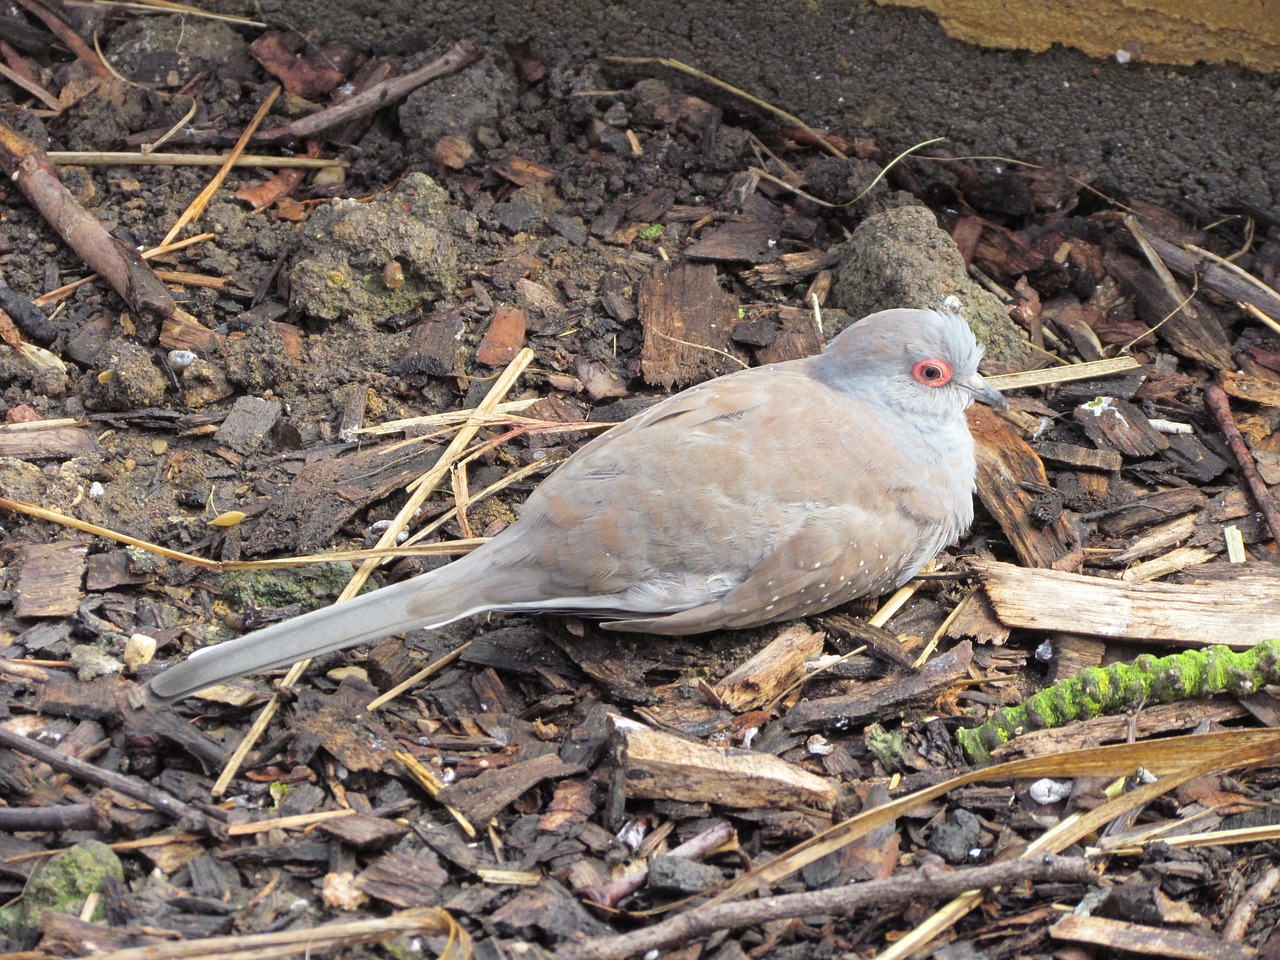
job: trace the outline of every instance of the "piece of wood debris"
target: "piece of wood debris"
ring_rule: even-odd
[[[973,656],[972,643],[965,641],[928,662],[917,672],[892,676],[879,680],[858,684],[855,693],[803,701],[789,711],[783,721],[787,729],[796,732],[807,732],[827,728],[840,728],[884,717],[905,704],[927,701],[938,696],[953,683],[967,675]]]
[[[1103,396],[1076,407],[1073,416],[1088,437],[1102,449],[1113,448],[1130,457],[1150,457],[1170,446],[1168,438],[1151,427],[1146,417],[1136,405],[1114,397]]]
[[[397,372],[403,374],[425,374],[431,376],[445,376],[453,371],[460,347],[459,340],[466,325],[460,310],[454,309],[436,311],[426,316],[410,330],[408,344],[396,365]]]
[[[578,764],[566,763],[554,754],[546,754],[500,768],[486,770],[473,777],[450,784],[441,791],[438,798],[442,803],[460,810],[472,823],[483,824],[527,791],[547,780],[560,780],[585,773],[585,768]]]
[[[65,460],[97,453],[100,449],[95,437],[86,427],[85,421],[65,419],[23,422],[0,425],[0,456],[29,461],[50,459]]]
[[[685,385],[740,369],[746,364],[734,356],[730,335],[738,319],[738,300],[721,289],[715,266],[681,262],[674,264],[659,264],[640,284],[638,304],[639,316],[644,332],[641,367],[645,382],[668,389],[676,384]]]
[[[369,851],[380,850],[395,844],[411,829],[407,825],[394,821],[356,812],[348,816],[321,822],[318,826],[319,830],[336,838],[359,851]]]
[[[1062,630],[1116,639],[1159,642],[1187,646],[1222,644],[1241,649],[1280,635],[1280,571],[1240,570],[1228,581],[1181,584],[1151,583],[1134,584],[1056,571],[1031,569],[987,560],[974,560],[970,564],[980,578],[1000,619],[1009,626],[1041,630]]]
[[[511,362],[523,345],[528,324],[528,316],[525,310],[512,307],[498,307],[476,351],[475,357],[477,362],[489,366],[504,366]]]
[[[218,428],[213,439],[216,444],[227,447],[242,455],[248,456],[257,451],[266,436],[278,421],[283,411],[282,402],[251,396],[242,396],[237,399],[227,417]]]
[[[60,541],[46,544],[28,544],[21,546],[17,552],[17,575],[14,593],[13,614],[19,618],[40,617],[67,617],[75,614],[79,606],[86,567],[87,545],[80,541]]]
[[[1180,355],[1200,362],[1213,370],[1233,369],[1232,350],[1222,325],[1199,303],[1189,298],[1152,251],[1147,266],[1122,252],[1112,251],[1104,256],[1107,273],[1116,278],[1124,290],[1134,299],[1137,315]],[[1134,232],[1135,238],[1144,239],[1139,232]]]
[[[1190,731],[1205,723],[1222,724],[1245,717],[1249,712],[1238,701],[1199,699],[1166,704],[1149,704],[1140,709],[1113,716],[1100,716],[1053,728],[1030,730],[992,750],[992,758],[1004,761],[1033,756],[1062,755],[1107,743],[1164,736],[1180,731]]]
[[[1222,389],[1227,395],[1271,407],[1280,407],[1280,380],[1273,378],[1266,378],[1227,371],[1223,371],[1220,375]]]
[[[753,751],[711,747],[655,730],[639,728],[629,722],[616,725],[616,756],[625,794],[630,797],[705,802],[732,808],[780,808],[805,807],[830,810],[838,797],[835,784],[771,755]]]
[[[1123,458],[1117,451],[1105,449],[1092,449],[1062,442],[1044,440],[1037,443],[1035,449],[1042,460],[1062,466],[1101,471],[1117,471],[1123,466]]]
[[[1137,564],[1124,571],[1120,576],[1123,581],[1136,583],[1153,581],[1191,568],[1210,561],[1221,552],[1202,547],[1184,546],[1179,547],[1151,560]]]
[[[411,853],[394,852],[383,855],[357,876],[355,883],[357,888],[371,897],[401,907],[413,907],[430,906],[437,902],[441,888],[448,882],[448,874],[432,850],[422,849]]]
[[[1184,487],[1144,495],[1115,508],[1099,520],[1100,531],[1107,537],[1124,537],[1136,532],[1146,532],[1148,527],[1189,513],[1203,511],[1209,504],[1208,498],[1196,488]]]
[[[761,364],[776,363],[810,356],[820,352],[825,342],[822,332],[818,329],[812,308],[778,307],[777,315],[782,327],[767,345],[757,348],[756,357]]]
[[[779,237],[779,227],[775,224],[753,219],[745,221],[729,221],[714,229],[687,248],[684,253],[690,260],[704,260],[726,262],[743,262],[756,264],[774,259],[777,255],[777,241]]]
[[[1115,951],[1157,957],[1163,960],[1248,960],[1258,955],[1258,951],[1244,944],[1228,943],[1219,938],[1165,927],[1157,927],[1099,917],[1068,914],[1050,928],[1050,934],[1060,940],[1097,945]]]
[[[1032,516],[1038,497],[1031,491],[1051,489],[1043,464],[1034,450],[997,414],[986,407],[975,407],[970,409],[969,422],[974,436],[978,463],[978,494],[983,504],[1003,530],[1021,561],[1029,566],[1050,567],[1070,553],[1077,546],[1075,533],[1067,516],[1061,512],[1045,523],[1041,515]]]
[[[736,713],[754,709],[768,703],[805,675],[805,664],[822,654],[825,638],[823,632],[811,630],[800,621],[785,626],[769,644],[713,686],[713,690],[725,706]]]

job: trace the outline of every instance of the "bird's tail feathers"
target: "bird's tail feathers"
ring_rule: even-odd
[[[483,590],[489,565],[474,553],[433,572],[317,610],[196,652],[188,659],[155,676],[147,685],[153,699],[167,703],[227,680],[280,667],[415,628],[436,628],[466,616],[505,605],[490,590]]]

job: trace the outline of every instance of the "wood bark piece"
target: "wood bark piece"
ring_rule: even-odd
[[[1149,704],[1140,710],[1113,716],[1102,716],[1076,722],[1060,727],[1028,731],[991,751],[993,758],[1002,762],[1025,757],[1063,754],[1113,742],[1125,742],[1132,738],[1140,741],[1149,737],[1166,736],[1179,731],[1190,731],[1204,723],[1222,724],[1248,716],[1248,711],[1236,701],[1219,700],[1191,700],[1168,704]]]
[[[1140,319],[1151,327],[1162,324],[1156,333],[1181,355],[1200,362],[1212,369],[1234,369],[1231,347],[1221,326],[1198,311],[1189,315],[1187,308],[1194,309],[1176,284],[1169,289],[1152,270],[1124,253],[1110,252],[1105,257],[1106,269],[1134,299]]]
[[[476,361],[487,366],[504,366],[512,360],[523,345],[528,321],[527,312],[521,309],[510,307],[498,307],[476,351]]]
[[[778,308],[778,317],[782,327],[767,346],[756,349],[756,357],[761,364],[781,362],[810,356],[821,352],[826,340],[818,328],[813,310],[809,308],[784,307]]]
[[[312,553],[330,544],[337,530],[359,510],[405,486],[430,467],[440,457],[439,448],[398,442],[357,451],[348,456],[327,457],[305,467],[290,486],[272,501],[255,523],[245,543],[246,554],[253,556],[281,550],[298,553]]]
[[[278,401],[249,396],[244,396],[237,399],[226,419],[219,427],[214,436],[214,442],[247,456],[257,451],[263,440],[279,419],[283,411],[283,405]]]
[[[825,639],[823,632],[811,630],[802,623],[794,623],[787,626],[764,648],[713,686],[714,691],[728,709],[738,712],[754,709],[770,702],[805,675],[805,663],[818,657],[823,650]]]
[[[445,376],[453,370],[459,349],[459,338],[465,327],[465,321],[457,309],[432,312],[410,330],[408,347],[396,365],[397,371],[403,374],[427,374],[431,376]]]
[[[134,312],[159,322],[173,315],[177,308],[167,289],[136,250],[112,237],[96,218],[81,206],[62,183],[48,157],[39,146],[0,121],[0,167],[60,236],[89,267],[101,275]]]
[[[1040,441],[1034,448],[1042,460],[1061,465],[1077,468],[1112,472],[1121,469],[1123,462],[1122,456],[1114,450],[1098,450],[1055,441]]]
[[[975,439],[978,466],[978,494],[983,504],[1000,526],[1022,562],[1031,567],[1051,567],[1070,553],[1077,546],[1077,537],[1064,513],[1044,525],[1032,520],[1031,511],[1036,499],[1031,490],[1049,490],[1050,486],[1043,464],[1037,454],[1009,425],[988,407],[971,407],[968,420]]]
[[[546,780],[560,780],[585,773],[585,768],[577,764],[566,763],[554,754],[546,754],[502,768],[486,771],[472,778],[455,782],[442,789],[437,799],[446,805],[458,809],[473,823],[483,824],[524,793]]]
[[[82,421],[61,419],[49,421],[34,421],[0,426],[0,457],[9,457],[22,460],[69,459],[98,452],[100,448],[93,434],[86,429]]]
[[[318,825],[319,830],[336,838],[359,851],[379,850],[390,846],[400,840],[410,830],[408,826],[394,821],[366,814],[355,813],[351,815],[323,822]]]
[[[642,370],[645,381],[669,389],[676,384],[683,386],[740,369],[742,365],[726,354],[733,350],[729,335],[737,321],[737,300],[720,288],[715,266],[680,263],[659,265],[641,283],[639,293],[639,315],[645,334],[642,356]]]
[[[1247,279],[1243,272],[1236,272],[1231,265],[1215,259],[1201,251],[1187,249],[1170,242],[1155,234],[1148,234],[1147,239],[1152,248],[1173,271],[1189,279],[1198,279],[1201,286],[1215,291],[1232,300],[1252,305],[1273,318],[1280,317],[1280,293],[1259,281]]]
[[[1041,630],[1058,630],[1110,638],[1194,646],[1221,644],[1242,650],[1263,640],[1280,637],[1280,571],[1270,572],[1256,567],[1240,571],[1227,581],[1186,584],[1148,583],[1136,584],[1055,571],[1029,569],[992,561],[971,561],[1000,619],[1009,626]]]
[[[77,541],[63,541],[49,544],[27,544],[20,549],[13,612],[18,618],[41,617],[66,617],[75,614],[79,606],[86,567],[87,544]]]
[[[1109,396],[1096,398],[1075,408],[1073,416],[1088,437],[1101,448],[1112,447],[1128,457],[1150,457],[1168,448],[1169,440],[1154,429],[1139,408],[1130,402]]]
[[[1155,957],[1165,960],[1249,960],[1259,955],[1257,950],[1244,944],[1228,943],[1216,936],[1207,936],[1191,932],[1099,917],[1068,915],[1050,927],[1050,934],[1057,939],[1100,946],[1121,953]]]
[[[1272,407],[1280,407],[1280,378],[1273,377],[1267,378],[1236,373],[1224,370],[1220,375],[1221,386],[1226,395]]]
[[[685,253],[690,259],[719,261],[756,263],[774,259],[779,232],[777,224],[752,220],[743,222],[728,222],[717,228],[688,248]]]
[[[771,755],[753,751],[711,747],[656,730],[619,726],[616,731],[620,774],[624,779],[624,790],[628,797],[704,802],[732,808],[773,808],[814,807],[829,811],[838,797],[835,784]]]
[[[927,701],[938,696],[953,683],[967,675],[973,654],[971,642],[964,641],[949,651],[936,657],[915,673],[895,676],[863,684],[856,694],[802,701],[789,711],[784,721],[786,728],[801,733],[836,727],[841,728],[884,717],[907,703]]]

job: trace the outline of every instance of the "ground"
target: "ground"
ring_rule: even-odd
[[[208,561],[227,562],[375,547],[458,423],[381,424],[476,408],[514,364],[524,371],[500,399],[525,402],[479,436],[503,439],[448,476],[410,527],[441,543],[501,532],[541,473],[593,435],[668,392],[745,365],[802,357],[865,311],[958,296],[988,345],[991,374],[1036,367],[1046,351],[1077,361],[1116,355],[1137,340],[1138,373],[1018,394],[1011,419],[978,417],[980,520],[920,596],[884,630],[857,619],[866,603],[806,626],[669,640],[613,635],[574,620],[483,617],[321,660],[239,761],[230,757],[271,695],[270,678],[247,678],[175,707],[137,709],[138,684],[194,649],[333,600],[350,580],[351,561],[279,571],[210,570],[15,512],[4,513],[0,568],[1,728],[52,745],[121,780],[0,748],[8,814],[67,816],[66,822],[7,821],[0,880],[15,895],[47,852],[91,839],[118,842],[101,884],[105,923],[24,910],[7,946],[75,956],[97,937],[123,948],[155,938],[252,934],[392,916],[403,938],[461,924],[486,955],[547,955],[644,925],[631,911],[672,904],[774,861],[772,892],[818,893],[901,879],[878,901],[743,919],[657,944],[669,956],[870,956],[922,921],[953,867],[991,864],[1076,810],[1102,804],[1101,786],[1083,779],[1071,798],[1037,799],[1004,779],[924,797],[893,826],[848,819],[969,768],[951,732],[1071,672],[1146,650],[1124,631],[1107,648],[1081,608],[1033,625],[1014,609],[1016,569],[1122,587],[1121,570],[1197,548],[1196,577],[1259,590],[1246,643],[1271,637],[1274,547],[1204,396],[1217,383],[1231,396],[1265,481],[1276,482],[1277,339],[1206,278],[1198,314],[1160,323],[1182,297],[1139,250],[1193,239],[1274,286],[1280,257],[1267,213],[1278,177],[1257,147],[1274,123],[1275,80],[1239,72],[1096,64],[1070,52],[994,55],[992,75],[910,89],[959,49],[916,13],[816,3],[794,17],[833,24],[806,60],[784,5],[714,21],[692,8],[655,8],[640,27],[611,5],[566,50],[558,6],[512,43],[477,42],[446,76],[314,136],[250,143],[250,152],[333,161],[295,175],[237,167],[179,238],[210,236],[155,257],[180,311],[151,311],[98,283],[50,294],[89,271],[12,178],[0,186],[0,278],[49,320],[15,314],[0,350],[0,494]],[[51,154],[71,195],[125,245],[155,247],[215,168],[99,165],[55,151],[137,149],[196,112],[164,150],[226,150],[285,78],[264,132],[444,55],[456,37],[416,44],[426,26],[349,4],[314,15],[325,29],[310,40],[246,24],[78,11],[76,23],[127,80],[103,77],[40,34],[13,40],[32,75],[3,119]],[[1276,903],[1247,908],[1268,877],[1261,845],[1252,857],[1165,849],[1115,857],[1095,913],[1140,945],[1147,927],[1190,938],[1265,944]],[[1093,877],[1079,860],[1015,878],[955,929],[949,949],[1051,955],[1062,907],[1090,901]],[[1091,719],[1024,748],[1030,757],[1068,742],[1078,752],[1151,730],[1212,729],[1196,758],[1240,745],[1221,726],[1276,716],[1267,694],[1182,706],[1145,686],[1114,722],[1074,703],[1060,720]],[[1144,814],[1229,828],[1274,799],[1274,769],[1238,781],[1210,769]],[[830,142],[725,88],[659,64],[607,61],[609,54],[695,54],[714,46],[741,51],[722,79],[831,131]],[[1247,621],[1166,624],[1151,636],[1186,644],[1243,638]],[[418,554],[387,563],[373,579],[397,581],[443,561]],[[1253,680],[1200,690],[1242,695],[1274,677],[1261,654],[1243,668]],[[1225,524],[1237,525],[1252,564],[1225,572]],[[431,663],[435,674],[376,712],[367,703]],[[973,146],[1052,167],[955,159]],[[803,843],[834,824],[845,840],[821,857]],[[898,150],[942,133],[954,139],[894,166]],[[1096,769],[1183,771],[1125,755]],[[1026,119],[1071,90],[1052,130]],[[745,52],[772,35],[790,69]],[[343,949],[345,957],[405,950],[407,940]],[[945,649],[920,670],[910,664],[935,633]],[[1058,649],[1052,667],[1036,666],[1041,641]],[[956,103],[944,129],[923,112]],[[468,33],[501,34],[495,12]],[[1220,135],[1185,134],[1193,114]],[[1098,129],[1144,131],[1105,144]]]

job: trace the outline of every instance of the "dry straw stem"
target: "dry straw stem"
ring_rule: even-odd
[[[1258,730],[1171,738],[1167,740],[1121,745],[1120,750],[1149,748],[1151,760],[1139,757],[1137,767],[1153,773],[1168,772],[1161,778],[1141,785],[1126,793],[1120,793],[1121,783],[1108,790],[1109,801],[1092,810],[1074,813],[1029,845],[1021,854],[1021,858],[1055,854],[1095,833],[1114,820],[1136,810],[1197,777],[1274,761],[1274,753],[1280,742],[1280,730]],[[906,960],[980,904],[983,896],[982,891],[971,891],[960,895],[881,954],[876,960]],[[1098,748],[1058,757],[1066,769],[1056,774],[1048,773],[1044,776],[1080,776],[1079,768],[1091,754],[1100,754],[1114,748]],[[1006,772],[1020,765],[1019,761],[1005,766]],[[1128,771],[1120,769],[1111,772],[1127,775]],[[1165,762],[1174,763],[1173,770],[1164,766]],[[1093,775],[1105,775],[1101,769]]]
[[[244,151],[250,139],[264,120],[268,112],[282,91],[281,87],[276,85],[265,99],[219,169],[208,184],[179,217],[162,242],[164,244],[170,243],[187,224],[199,218],[228,175],[235,161]]]
[[[893,167],[915,152],[927,146],[941,142],[947,138],[937,137],[916,144],[902,151],[885,165],[866,187],[850,200],[839,204],[825,201],[800,189],[795,185],[760,168],[751,168],[751,172],[819,205],[831,209],[840,209],[854,205],[868,195]]]
[[[83,151],[54,151],[47,154],[54,165],[101,166],[203,166],[221,165],[225,167],[310,168],[346,167],[350,165],[344,160],[301,157],[282,157],[257,154],[233,154],[161,153]]]
[[[473,644],[474,640],[468,640],[402,682],[368,703],[365,710],[372,712],[382,707],[386,703],[425,680],[454,662]]]
[[[159,12],[178,13],[247,26],[265,29],[271,25],[269,23],[232,15],[209,12],[188,4],[173,2],[169,0],[99,0],[93,0],[93,6],[112,7],[150,13]]]
[[[95,960],[264,960],[337,951],[341,955],[358,946],[406,936],[445,936],[448,940],[438,956],[440,960],[469,960],[474,955],[471,936],[444,910],[433,907],[409,909],[388,917],[320,925],[316,927],[263,934],[232,935],[199,939],[166,941],[162,943],[93,954]]]
[[[712,902],[724,902],[754,893],[795,873],[809,863],[842,848],[875,829],[892,824],[899,817],[959,787],[975,783],[993,782],[1021,778],[1103,776],[1126,776],[1141,768],[1165,778],[1087,813],[1089,827],[1067,842],[1071,843],[1120,815],[1194,776],[1272,761],[1280,744],[1280,730],[1237,730],[1233,731],[1074,751],[1070,753],[1029,758],[974,770],[861,813],[814,836],[784,854],[734,880]],[[1132,806],[1127,801],[1145,790]]]
[[[475,415],[463,425],[434,466],[411,485],[412,493],[393,521],[383,533],[376,546],[381,550],[394,546],[400,533],[417,513],[422,504],[449,471],[451,465],[463,456],[471,442],[485,425],[485,418],[490,416],[534,358],[533,350],[524,347],[496,380],[488,393],[475,410]],[[212,791],[214,798],[223,795],[249,752],[265,731],[280,703],[278,695],[273,697],[258,716],[217,780]],[[344,602],[358,594],[380,561],[367,559],[361,566],[335,602]],[[307,668],[311,660],[294,663],[281,682],[281,689],[294,686]]]
[[[1102,838],[1094,849],[1101,853],[1120,856],[1139,855],[1143,853],[1148,843],[1157,842],[1172,848],[1185,849],[1222,846],[1232,844],[1253,844],[1280,840],[1280,825],[1272,824],[1264,826],[1203,832],[1167,837],[1156,835],[1160,832],[1180,827],[1179,821],[1160,825],[1159,831],[1151,830],[1137,836],[1132,835]]]
[[[1143,366],[1134,358],[1127,355],[1103,360],[1078,363],[1041,370],[990,376],[985,378],[990,385],[1001,391],[1035,387],[1114,375]]]
[[[659,64],[687,74],[719,87],[724,90],[782,118],[787,122],[801,128],[833,156],[846,160],[846,155],[832,144],[818,131],[799,118],[739,88],[675,59],[660,57],[644,57],[613,56],[604,58],[612,62],[636,64]]]
[[[393,754],[405,767],[410,774],[429,794],[433,799],[437,797],[446,785],[432,770],[406,751],[398,750]],[[453,816],[467,836],[472,838],[476,837],[476,829],[462,812],[447,804],[442,805]]]

